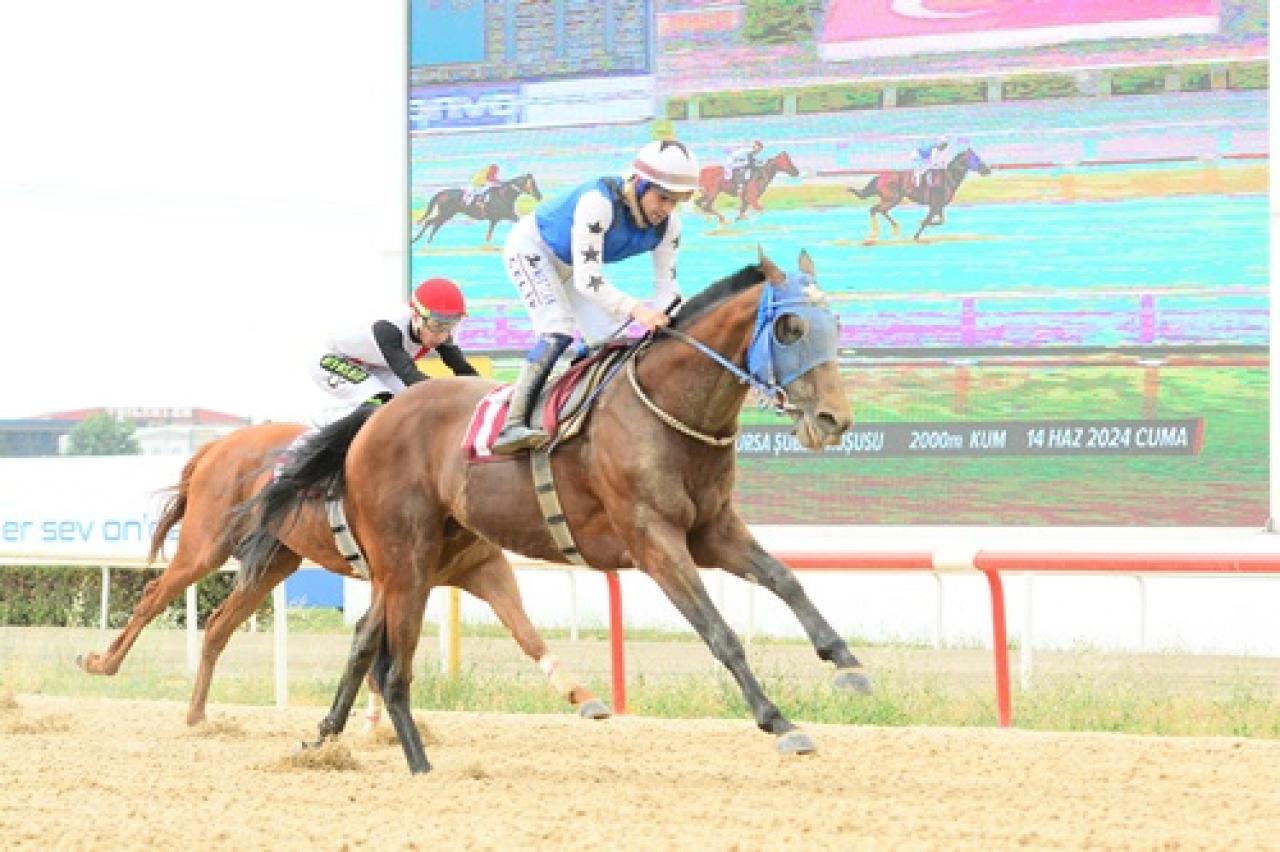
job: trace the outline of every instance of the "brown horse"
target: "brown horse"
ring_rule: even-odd
[[[246,427],[201,447],[187,462],[152,536],[149,558],[153,563],[160,555],[169,532],[181,521],[176,552],[160,576],[147,585],[126,626],[104,653],[92,652],[76,660],[87,673],[114,675],[143,629],[189,586],[218,569],[228,560],[241,536],[234,521],[234,507],[258,493],[271,478],[274,460],[305,430],[301,425],[277,423]],[[340,575],[355,576],[346,558],[337,550],[322,500],[305,508],[253,582],[239,585],[210,616],[206,624],[201,657],[187,715],[188,725],[203,722],[213,668],[234,631],[255,611],[271,590],[296,570],[304,558]],[[555,660],[525,613],[510,564],[497,546],[475,547],[466,560],[450,567],[452,582],[488,602],[520,647],[546,670]],[[601,718],[609,714],[605,706],[566,672],[557,668],[552,681],[584,717]]]
[[[429,589],[451,580],[451,566],[472,550],[498,546],[555,563],[580,559],[593,568],[609,571],[637,567],[652,577],[737,681],[760,729],[775,735],[781,752],[810,752],[815,746],[766,696],[748,665],[744,649],[709,597],[697,569],[715,567],[757,582],[775,593],[796,613],[821,659],[835,663],[837,687],[869,692],[868,679],[844,641],[821,615],[791,571],[760,547],[733,504],[736,429],[749,384],[768,396],[793,420],[800,443],[814,451],[838,442],[851,424],[850,404],[835,362],[839,322],[826,306],[807,253],[800,254],[799,274],[786,275],[765,257],[689,300],[665,332],[628,353],[627,376],[606,383],[580,434],[564,442],[547,459],[558,489],[535,488],[528,453],[495,463],[469,464],[460,448],[477,403],[493,386],[480,380],[435,380],[412,387],[372,416],[343,453],[343,435],[323,430],[300,449],[295,463],[249,508],[258,525],[241,553],[241,580],[252,585],[270,566],[277,536],[286,535],[293,512],[313,512],[310,495],[318,487],[342,490],[351,527],[375,579],[374,596],[331,710],[320,724],[320,740],[342,731],[361,679],[372,665],[412,772],[431,769],[408,706],[413,659]],[[558,492],[561,531],[566,526],[577,545],[554,538],[539,502]]]
[[[736,220],[745,219],[748,206],[759,212],[764,211],[759,200],[777,174],[783,172],[793,177],[799,176],[799,171],[786,151],[782,151],[768,159],[741,183],[741,192],[730,180],[725,168],[720,165],[708,166],[701,169],[699,179],[701,194],[695,201],[695,205],[708,216],[715,216],[722,226],[725,222],[724,216],[713,208],[718,195],[727,194],[740,200],[740,207]]]
[[[878,213],[890,223],[894,237],[900,235],[900,227],[888,211],[906,198],[929,208],[913,238],[918,241],[924,229],[931,224],[942,225],[945,221],[945,207],[952,202],[959,187],[970,170],[985,176],[991,173],[991,168],[974,151],[966,148],[955,155],[941,174],[926,173],[918,184],[912,170],[885,171],[876,175],[861,189],[852,187],[848,190],[863,199],[876,196],[880,199],[870,210],[870,229],[866,240],[873,241],[879,238]]]
[[[485,239],[486,243],[490,242],[497,224],[502,221],[517,221],[516,202],[521,195],[527,194],[540,201],[543,197],[532,173],[525,173],[516,177],[503,181],[487,191],[481,199],[466,202],[466,190],[457,188],[440,190],[430,199],[424,212],[418,223],[418,229],[411,242],[416,242],[426,233],[429,244],[441,227],[455,216],[460,214],[489,223]]]

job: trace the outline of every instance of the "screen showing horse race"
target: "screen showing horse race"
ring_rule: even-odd
[[[664,0],[416,0],[411,5],[411,277],[450,276],[466,292],[470,314],[456,335],[464,350],[493,356],[499,380],[512,381],[536,339],[527,311],[504,266],[502,246],[519,218],[602,176],[626,176],[639,149],[653,139],[677,139],[698,158],[698,190],[679,206],[679,291],[686,297],[756,261],[758,245],[787,270],[805,249],[840,321],[837,357],[856,420],[839,445],[818,453],[802,449],[788,420],[749,402],[739,423],[737,497],[747,520],[754,524],[1260,526],[1267,521],[1269,488],[1268,9],[1264,0]],[[653,298],[654,265],[640,255],[604,267],[609,283],[637,299]]]

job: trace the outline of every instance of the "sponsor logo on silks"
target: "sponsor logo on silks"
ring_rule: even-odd
[[[353,384],[358,384],[366,380],[370,376],[369,372],[362,367],[345,358],[335,355],[329,354],[322,357],[320,364],[321,368]]]

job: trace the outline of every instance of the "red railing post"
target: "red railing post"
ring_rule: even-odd
[[[990,588],[993,629],[992,631],[998,717],[1000,726],[1007,727],[1011,726],[1012,717],[1005,608],[1002,583],[999,573],[994,570],[984,570]]]
[[[616,570],[606,573],[608,589],[612,679],[612,701],[614,715],[626,715],[626,685],[624,637],[620,583]]]

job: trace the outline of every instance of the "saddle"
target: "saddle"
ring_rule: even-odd
[[[546,386],[540,395],[530,415],[530,425],[546,432],[552,447],[571,439],[580,433],[588,418],[596,392],[631,347],[629,341],[617,341],[606,345],[596,352],[576,362]],[[505,419],[513,386],[505,385],[494,389],[478,403],[464,437],[462,448],[470,463],[507,460],[517,458],[523,454],[501,455],[492,453],[491,447]]]

